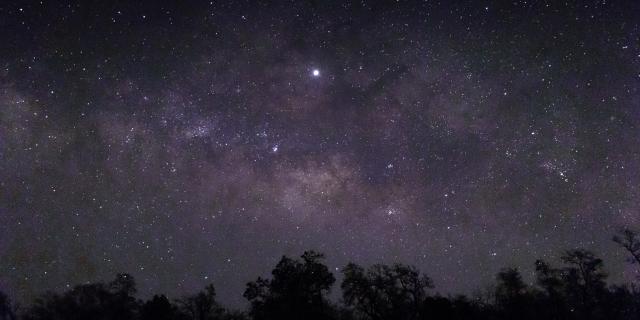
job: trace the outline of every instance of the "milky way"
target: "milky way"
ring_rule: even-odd
[[[469,292],[487,285],[502,266],[520,266],[527,276],[536,257],[553,260],[566,248],[585,247],[603,257],[613,281],[634,277],[610,237],[620,227],[640,224],[640,1],[587,1],[570,4],[554,1],[356,2],[255,2],[55,1],[0,3],[0,288],[25,300],[46,289],[59,290],[78,283],[110,279],[118,272],[130,272],[138,281],[141,295],[162,291],[173,297],[200,289],[208,281],[215,285],[223,302],[240,306],[245,282],[267,274],[283,254],[296,256],[309,248],[324,252],[333,272],[352,261],[362,264],[401,262],[415,265],[433,278],[438,292]]]

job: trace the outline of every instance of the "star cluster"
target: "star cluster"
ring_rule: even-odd
[[[147,1],[44,1],[0,3],[0,238],[0,286],[25,299],[44,289],[59,290],[76,283],[110,278],[115,272],[128,271],[137,278],[142,292],[165,292],[175,296],[200,288],[203,282],[214,282],[223,302],[239,304],[245,282],[267,273],[282,254],[297,255],[308,248],[325,252],[332,270],[352,261],[364,264],[396,261],[415,265],[431,276],[440,292],[469,292],[486,284],[500,267],[514,265],[527,269],[539,257],[554,259],[564,248],[585,247],[604,257],[613,280],[628,276],[623,255],[610,240],[617,227],[640,224],[640,110],[640,6],[635,1],[495,1],[353,2],[189,1],[163,2]]]

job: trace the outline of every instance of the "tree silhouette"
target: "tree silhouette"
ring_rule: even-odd
[[[433,287],[431,279],[425,275],[421,275],[415,268],[399,264],[391,266],[383,265],[374,265],[366,271],[361,267],[351,262],[343,269],[344,279],[341,286],[343,293],[343,299],[346,305],[353,308],[358,317],[375,320],[382,319],[418,319],[426,297],[426,290]]]
[[[517,268],[504,268],[497,273],[495,285],[481,295],[474,295],[473,299],[463,296],[444,296],[428,293],[433,286],[431,279],[413,267],[400,264],[386,265],[379,264],[366,268],[350,262],[342,271],[344,278],[341,284],[343,303],[337,306],[329,302],[327,296],[336,278],[322,262],[323,255],[312,251],[305,252],[298,260],[284,256],[274,268],[270,279],[259,278],[247,284],[244,295],[250,303],[249,313],[230,312],[217,303],[215,287],[211,283],[201,291],[173,302],[163,295],[155,295],[147,301],[135,299],[136,283],[129,274],[118,274],[113,281],[81,284],[61,293],[47,292],[38,297],[32,305],[17,315],[8,296],[0,292],[0,320],[246,320],[330,319],[349,320],[416,320],[420,319],[475,320],[539,319],[556,320],[640,320],[640,288],[632,284],[607,286],[603,261],[586,249],[564,251],[561,256],[562,266],[554,267],[542,260],[535,261],[535,286],[526,284]],[[624,243],[634,243],[635,236],[630,236]]]
[[[563,283],[561,278],[562,274],[560,270],[552,267],[544,261],[539,259],[535,263],[536,280],[538,285],[545,291],[548,296],[557,297],[561,296]]]
[[[222,319],[224,314],[224,309],[220,306],[216,300],[216,293],[213,284],[208,284],[203,291],[200,292],[195,295],[187,297],[178,301],[180,305],[180,309],[187,318],[191,320],[213,320]]]
[[[511,301],[516,299],[526,294],[527,292],[527,285],[523,282],[522,277],[520,273],[517,268],[505,268],[500,271],[497,275],[497,279],[498,283],[496,287],[496,297],[499,302],[504,301]]]
[[[565,289],[570,308],[576,311],[586,319],[595,318],[597,310],[594,308],[603,297],[606,286],[605,280],[607,276],[603,269],[603,261],[595,256],[592,252],[583,249],[567,250],[561,257],[561,260],[568,266],[563,269],[563,275],[565,283]]]
[[[543,260],[536,260],[535,264],[536,284],[543,290],[538,296],[538,304],[543,307],[538,312],[548,319],[567,319],[568,310],[566,306],[566,300],[564,294],[564,284],[562,276],[562,270],[555,268],[551,266]]]
[[[136,284],[134,278],[128,274],[122,273],[116,275],[116,279],[108,284],[108,291],[111,295],[107,295],[108,305],[113,316],[118,319],[133,319],[138,306],[134,296],[137,291],[136,288]]]
[[[170,320],[178,318],[178,314],[176,306],[172,304],[166,296],[162,295],[154,295],[152,299],[144,303],[141,308],[140,313],[140,320]]]
[[[630,260],[631,263],[640,263],[640,235],[636,231],[626,228],[620,231],[613,237],[613,241],[617,243],[627,251],[631,255]]]
[[[334,311],[326,299],[326,295],[335,281],[334,276],[321,261],[325,256],[313,251],[307,251],[301,257],[302,261],[296,260],[283,256],[273,271],[271,280],[260,278],[253,282],[248,283],[244,296],[251,303],[250,314],[255,319],[326,319],[332,315]]]
[[[125,320],[134,319],[137,311],[137,303],[134,297],[132,296],[135,292],[135,281],[130,275],[124,274],[118,274],[115,280],[107,284],[100,283],[80,285],[61,295],[53,293],[47,293],[37,299],[34,305],[25,315],[25,319],[41,320],[50,319],[66,319],[70,320],[93,319],[120,319]]]
[[[532,318],[533,297],[528,287],[523,281],[520,272],[515,268],[504,268],[496,275],[497,283],[495,291],[496,306],[501,313],[503,313],[505,318],[513,318],[519,316],[526,319]]]

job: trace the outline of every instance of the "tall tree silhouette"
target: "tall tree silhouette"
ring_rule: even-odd
[[[313,251],[307,251],[301,256],[301,260],[296,260],[283,256],[280,261],[272,272],[272,280],[259,278],[255,281],[248,283],[244,295],[251,304],[250,313],[255,320],[268,319],[326,319],[332,316],[333,312],[332,308],[325,297],[335,281],[335,277],[321,261],[325,256]]]
[[[433,287],[431,279],[425,275],[421,275],[415,268],[399,264],[391,266],[378,264],[371,267],[367,270],[351,262],[343,269],[344,279],[341,286],[343,293],[343,299],[346,305],[353,308],[357,316],[367,319],[377,320],[386,319],[419,319],[421,309],[426,297],[426,290]]]
[[[606,287],[605,280],[607,276],[603,269],[603,261],[599,258],[595,257],[592,252],[583,249],[567,250],[561,257],[566,266],[563,270],[563,275],[565,283],[565,288],[570,308],[574,309],[586,319],[590,319],[598,317],[595,307],[603,297]]]

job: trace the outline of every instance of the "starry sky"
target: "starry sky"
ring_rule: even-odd
[[[622,253],[610,239],[618,227],[640,225],[640,1],[101,1],[100,1],[41,0],[0,2],[0,288],[23,300],[46,289],[61,290],[78,283],[111,279],[116,272],[129,272],[137,279],[141,296],[160,291],[176,297],[214,283],[223,303],[242,306],[244,283],[267,274],[283,254],[297,256],[309,248],[326,253],[328,266],[335,271],[352,261],[363,264],[402,262],[415,265],[434,279],[437,291],[467,293],[491,283],[500,267],[519,266],[528,278],[535,258],[555,260],[563,249],[584,247],[603,257],[613,282],[633,278]]]

